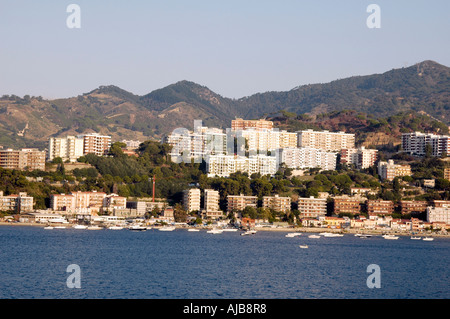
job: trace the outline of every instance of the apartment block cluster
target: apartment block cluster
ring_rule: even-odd
[[[403,151],[412,155],[421,156],[425,156],[427,153],[427,144],[431,154],[429,155],[433,156],[441,156],[444,154],[450,155],[450,136],[446,135],[438,135],[434,134],[417,132],[411,133],[403,133],[402,136],[401,146]]]
[[[7,169],[24,170],[45,170],[45,162],[59,157],[64,161],[76,162],[78,158],[84,155],[92,153],[101,156],[107,153],[111,145],[111,137],[94,133],[75,136],[69,136],[57,138],[50,138],[47,150],[41,151],[35,148],[25,148],[18,150],[9,148],[5,149],[0,147],[0,167]]]
[[[204,127],[198,124],[194,124],[194,131],[190,132],[185,129],[175,131],[167,137],[166,142],[172,145],[171,159],[176,162],[206,159],[208,176],[226,177],[238,171],[245,172],[249,174],[258,173],[262,175],[274,175],[281,163],[293,169],[319,168],[323,170],[336,170],[337,156],[341,152],[341,162],[345,164],[353,164],[360,168],[366,168],[374,165],[377,158],[377,150],[355,147],[355,135],[350,133],[306,130],[294,132],[281,131],[273,127],[273,122],[264,119],[254,120],[245,120],[238,118],[231,122],[231,129],[227,129],[225,134],[221,129]]]

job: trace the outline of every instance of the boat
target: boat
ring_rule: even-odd
[[[298,236],[302,235],[300,234],[302,233],[294,232],[293,233],[289,233],[285,235],[285,237],[292,238]]]
[[[207,233],[215,234],[219,234],[223,232],[223,230],[221,229],[210,229],[212,230],[208,230]]]
[[[361,235],[357,237],[362,238],[368,238],[372,237],[372,235],[366,234],[361,234]]]
[[[145,231],[148,229],[144,226],[138,225],[131,225],[129,228],[129,230],[136,231]]]
[[[321,236],[317,235],[309,235],[308,238],[312,238],[316,239],[317,238],[321,238]]]
[[[66,226],[54,226],[54,229],[66,229]]]
[[[226,228],[222,229],[224,232],[234,232],[238,230],[237,228]]]
[[[47,226],[45,227],[43,228],[48,230],[49,229],[54,229],[54,227],[52,226]]]
[[[333,233],[323,233],[323,236],[326,237],[343,237],[343,234]]]
[[[421,240],[421,237],[413,237],[413,236],[409,239],[416,240]]]
[[[102,227],[95,225],[91,225],[93,226],[88,226],[87,229],[90,230],[99,230],[103,229]]]
[[[308,245],[299,245],[300,248],[304,249],[308,248]]]
[[[244,232],[239,235],[244,236],[249,235],[256,234],[257,231],[255,230],[248,230]]]
[[[87,229],[88,226],[84,225],[74,225],[73,228],[76,229]]]
[[[199,232],[200,230],[199,229],[189,228],[188,231],[191,232]]]
[[[398,236],[390,235],[386,235],[382,237],[386,238],[384,239],[395,240],[399,238]]]
[[[426,237],[422,239],[424,240],[422,241],[432,241],[435,239],[431,237]]]
[[[114,226],[109,226],[108,229],[113,230],[122,230],[123,228],[122,226],[112,225]]]
[[[171,231],[175,230],[175,226],[166,226],[159,228],[159,231]]]

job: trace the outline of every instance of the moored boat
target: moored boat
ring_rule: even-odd
[[[426,237],[422,239],[424,240],[422,241],[432,241],[435,239],[431,237]]]
[[[390,240],[395,240],[399,238],[398,236],[392,235],[385,235],[384,238]]]
[[[321,236],[317,235],[309,235],[308,238],[313,238],[314,239],[321,238]]]
[[[166,226],[159,228],[159,231],[171,231],[175,230],[175,226]]]
[[[308,248],[308,245],[299,245],[300,248],[304,249]]]

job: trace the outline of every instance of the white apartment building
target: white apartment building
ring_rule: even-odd
[[[286,212],[291,210],[291,198],[289,197],[281,197],[278,195],[274,195],[276,196],[263,196],[263,201],[262,203],[264,208],[268,208],[278,212]]]
[[[0,211],[5,211],[21,213],[33,211],[34,199],[32,196],[28,196],[26,192],[20,192],[17,196],[16,194],[4,196],[3,191],[0,191]]]
[[[412,155],[422,156],[426,155],[426,145],[430,145],[432,152],[431,156],[441,156],[443,153],[450,154],[450,136],[446,135],[438,135],[427,133],[416,132],[412,133],[402,133],[402,150]]]
[[[209,155],[226,154],[227,144],[227,136],[220,128],[196,127],[193,133],[186,130],[176,130],[166,137],[166,142],[173,147],[170,154],[172,162],[191,162],[191,159],[195,159],[196,162],[201,162],[202,159]]]
[[[311,129],[307,130],[297,131],[298,137],[298,147],[306,147],[320,149],[328,151],[332,151],[337,152],[343,149],[348,149],[355,148],[355,134],[353,134],[342,132],[330,132],[326,130],[324,131],[314,131]]]
[[[337,153],[324,151],[326,150],[307,147],[302,147],[300,148],[286,148],[280,149],[280,162],[285,164],[288,168],[300,169],[311,168],[320,168],[324,170],[336,170]]]
[[[200,207],[201,195],[200,189],[194,188],[186,190],[183,193],[183,206],[184,208],[188,213],[194,211],[200,211]]]
[[[278,169],[278,161],[276,156],[258,155],[253,155],[248,157],[231,155],[212,155],[207,157],[206,166],[208,177],[212,177],[216,176],[221,177],[228,177],[231,173],[235,173],[239,171],[243,173],[248,173],[249,176],[255,173],[259,173],[262,175],[274,175]]]
[[[359,148],[347,149],[342,149],[340,152],[340,164],[353,164],[359,169],[363,169],[368,168],[374,165],[377,159],[378,154],[378,150],[374,149],[366,149],[364,146]]]
[[[218,191],[211,189],[205,189],[204,192],[204,204],[203,206],[204,208],[202,212],[202,216],[205,218],[218,218],[222,216],[223,212],[220,210],[219,205],[220,196]]]
[[[51,161],[56,158],[59,157],[64,161],[76,162],[78,158],[84,155],[84,142],[83,138],[72,136],[65,136],[67,137],[53,138],[49,138],[48,155],[47,160]]]
[[[297,147],[297,134],[292,132],[288,132],[284,130],[280,131],[276,129],[267,130],[253,129],[247,129],[245,130],[237,131],[242,137],[246,139],[248,147],[247,149],[250,153],[274,151],[281,148]]]
[[[427,212],[427,222],[433,223],[434,222],[442,222],[447,224],[450,225],[450,205],[446,207],[427,207],[426,214]]]
[[[107,194],[103,192],[98,192],[94,191],[90,192],[83,192],[79,191],[68,194],[57,194],[51,195],[50,202],[50,206],[53,211],[64,211],[69,214],[97,214],[103,206],[103,202]]]
[[[111,136],[101,135],[97,133],[91,133],[89,134],[78,135],[78,139],[79,138],[83,139],[83,155],[90,154],[94,154],[98,156],[105,155],[109,150],[111,146]]]

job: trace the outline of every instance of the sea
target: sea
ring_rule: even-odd
[[[292,238],[286,237],[287,233],[278,231],[259,231],[254,235],[241,236],[241,232],[224,232],[220,234],[212,234],[205,231],[189,232],[185,229],[164,232],[153,228],[145,231],[115,230],[45,229],[41,227],[13,226],[0,226],[0,299],[330,299],[446,299],[450,297],[450,239],[437,237],[433,241],[413,240],[408,237],[401,237],[396,240],[388,240],[381,237],[361,238],[346,233],[343,237],[331,237],[309,238],[308,232]]]

